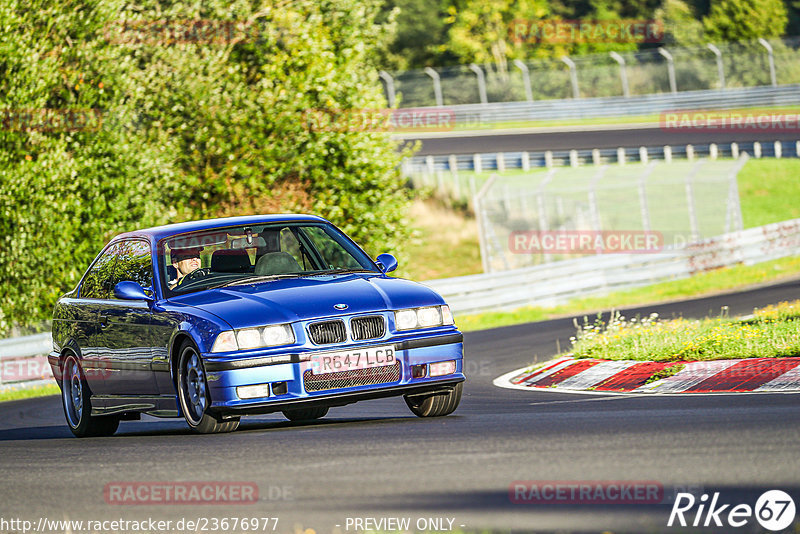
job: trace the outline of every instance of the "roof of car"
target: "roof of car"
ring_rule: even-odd
[[[296,214],[273,214],[271,215],[260,215],[220,218],[184,222],[137,230],[118,235],[115,239],[138,236],[152,238],[157,241],[163,238],[174,235],[226,226],[235,226],[277,222],[330,222],[323,218],[314,215]]]

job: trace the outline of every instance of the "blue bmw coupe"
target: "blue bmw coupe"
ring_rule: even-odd
[[[235,431],[242,415],[282,412],[289,420],[313,420],[324,416],[330,407],[381,397],[403,396],[410,410],[419,417],[445,416],[457,409],[462,393],[462,335],[455,327],[451,311],[440,295],[420,284],[386,275],[398,266],[392,254],[381,254],[374,261],[357,245],[326,219],[301,214],[227,218],[170,225],[121,234],[110,241],[92,263],[75,289],[62,296],[55,305],[52,334],[54,349],[48,359],[61,391],[65,418],[72,432],[78,437],[114,434],[121,420],[138,420],[143,413],[159,417],[183,417],[191,428],[202,433]]]

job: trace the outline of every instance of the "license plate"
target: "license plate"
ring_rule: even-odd
[[[379,347],[371,347],[332,352],[313,354],[311,360],[311,369],[313,374],[322,374],[394,365],[396,360],[394,346],[381,346]]]

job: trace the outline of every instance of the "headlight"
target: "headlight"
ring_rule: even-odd
[[[406,310],[395,311],[395,321],[397,330],[403,330],[416,328],[417,324],[417,317],[416,310],[410,309]]]
[[[446,325],[453,325],[454,323],[452,314],[448,306],[436,306],[401,310],[395,311],[395,325],[397,330],[406,330],[418,328],[427,328]]]
[[[219,334],[213,345],[211,352],[227,352],[239,350],[246,350],[264,347],[278,346],[291,344],[295,342],[295,338],[293,330],[290,324],[280,324],[278,325],[269,325],[262,327],[249,328],[233,331],[226,331]]]
[[[283,324],[279,325],[272,325],[264,327],[262,334],[263,336],[263,342],[265,346],[276,346],[294,343],[295,339],[293,330],[289,324]]]
[[[218,335],[212,347],[211,352],[226,352],[238,350],[238,346],[235,335],[233,331],[224,331]]]

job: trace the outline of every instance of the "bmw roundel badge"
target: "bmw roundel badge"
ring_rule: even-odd
[[[347,306],[349,305],[341,303],[339,304],[335,304],[334,307],[335,309],[340,310],[345,310],[349,307]]]

